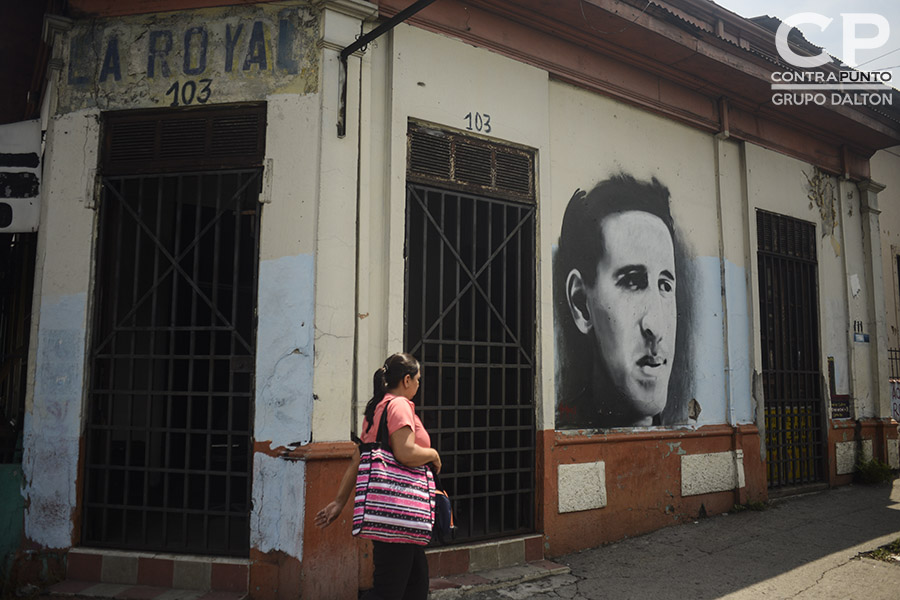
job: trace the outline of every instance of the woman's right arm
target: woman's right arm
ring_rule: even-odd
[[[438,452],[432,448],[425,448],[416,444],[414,434],[412,430],[409,426],[405,426],[396,430],[390,434],[390,445],[393,453],[399,462],[408,467],[416,467],[431,463],[434,465],[436,472],[440,473],[441,465],[441,461]]]
[[[360,461],[360,454],[358,448],[354,453],[353,457],[344,474],[337,494],[335,500],[330,503],[318,512],[315,518],[315,525],[320,528],[326,527],[334,521],[341,512],[346,504],[355,486],[356,478]]]

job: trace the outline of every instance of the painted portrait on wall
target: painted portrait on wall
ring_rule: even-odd
[[[669,189],[655,178],[644,182],[626,174],[618,174],[602,181],[588,191],[576,190],[566,207],[553,266],[554,288],[554,319],[557,353],[557,429],[639,427],[687,423],[691,389],[689,349],[691,328],[690,291],[693,279],[685,247],[671,214]]]

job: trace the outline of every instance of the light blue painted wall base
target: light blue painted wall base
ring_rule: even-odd
[[[83,393],[85,342],[86,293],[63,296],[43,296],[41,304],[37,348],[34,397],[25,414],[23,450],[24,494],[26,498],[25,533],[28,539],[46,548],[68,548],[72,545],[73,519],[77,499],[76,488]]]
[[[747,300],[746,274],[744,268],[725,261],[726,301],[728,325],[728,344],[727,353],[730,370],[726,372],[726,357],[721,278],[721,264],[718,257],[699,257],[694,260],[694,269],[697,276],[695,306],[695,331],[693,336],[694,394],[702,409],[696,425],[720,424],[729,422],[727,394],[731,394],[734,423],[753,423],[755,413],[751,396],[751,357],[749,314]]]

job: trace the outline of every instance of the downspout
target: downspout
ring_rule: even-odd
[[[720,143],[730,138],[728,104],[726,97],[719,98],[720,130],[714,138],[714,163],[716,183],[717,218],[719,222],[719,248],[720,278],[722,290],[723,338],[725,351],[724,356],[724,366],[726,403],[728,424],[734,428],[736,426],[733,403],[730,358],[728,312],[724,236],[724,213],[722,205],[722,179],[720,159]]]
[[[728,288],[726,274],[725,243],[724,244],[725,232],[721,164],[721,143],[730,138],[728,102],[726,97],[721,97],[719,101],[720,131],[714,136],[714,163],[716,183],[716,203],[719,228],[719,254],[723,325],[725,394],[728,425],[732,428],[731,437],[731,444],[735,478],[733,492],[735,505],[744,504],[740,481],[743,468],[743,457],[742,438],[739,427],[736,421],[732,389],[733,385],[730,355],[728,296]]]
[[[377,27],[367,34],[363,35],[352,44],[342,49],[339,55],[339,73],[338,80],[340,88],[339,93],[339,103],[337,129],[337,134],[340,139],[346,136],[346,105],[347,83],[347,60],[350,55],[366,46],[371,42],[434,2],[436,0],[418,0],[411,5]]]

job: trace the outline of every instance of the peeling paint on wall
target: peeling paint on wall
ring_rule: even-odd
[[[688,454],[682,447],[682,442],[667,442],[668,451],[663,458],[666,458],[670,456],[674,453],[679,456]]]
[[[206,9],[77,22],[69,34],[66,46],[66,64],[59,99],[59,113],[86,107],[97,107],[103,110],[146,107],[202,105],[208,103],[261,100],[270,93],[313,93],[318,87],[318,14],[305,2]]]
[[[72,545],[73,518],[76,504],[76,481],[78,473],[79,439],[82,402],[85,337],[86,293],[63,296],[44,296],[41,303],[35,372],[34,396],[31,402],[27,404],[24,425],[24,450],[23,459],[25,511],[25,534],[28,539],[46,548],[66,548]]]
[[[306,443],[311,439],[313,352],[312,330],[314,315],[314,258],[309,255],[299,255],[260,262],[258,305],[255,428],[254,437],[259,442],[269,441],[273,448],[290,445],[297,442]]]
[[[305,482],[305,462],[299,460],[295,462],[273,457],[257,452],[254,456],[252,499],[253,507],[250,520],[250,537],[251,547],[262,552],[281,551],[302,561],[303,522],[305,510],[304,486]]]

